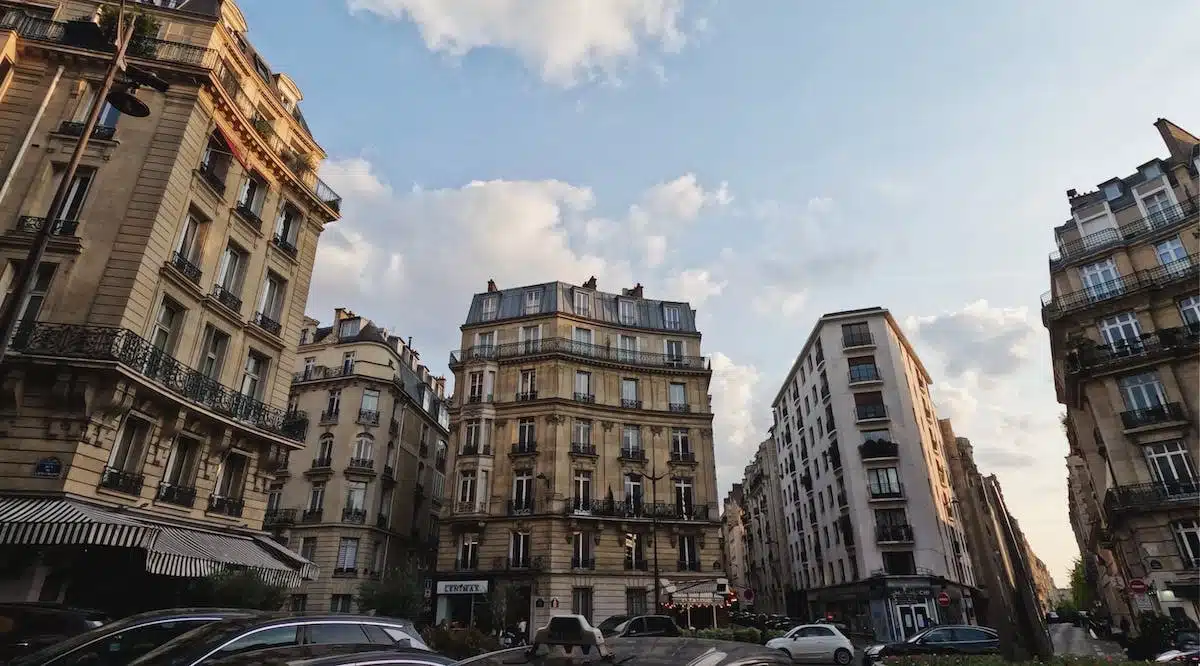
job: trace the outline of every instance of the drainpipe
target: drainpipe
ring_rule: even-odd
[[[35,133],[66,66],[60,65],[57,70],[41,103],[14,159],[13,164],[0,187],[0,202],[2,202],[10,187],[13,179],[22,162],[24,156],[33,139]]]

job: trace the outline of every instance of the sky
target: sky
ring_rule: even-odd
[[[932,374],[938,414],[973,441],[979,466],[1001,480],[1011,510],[1061,586],[1077,550],[1067,518],[1064,454],[1039,298],[1048,288],[1047,252],[1054,247],[1052,228],[1069,217],[1065,190],[1090,188],[1167,152],[1152,124],[1160,116],[1200,133],[1200,2],[1162,0],[1145,12],[1115,0],[968,2],[723,0],[241,0],[252,40],[274,69],[291,75],[306,95],[300,107],[328,156],[321,176],[344,197],[343,217],[322,234],[307,312],[328,323],[334,307],[345,306],[412,340],[433,373],[444,374],[472,296],[493,277],[501,288],[555,280],[580,283],[595,275],[600,289],[613,292],[641,281],[649,298],[687,299],[696,310],[713,371],[714,440],[722,495],[737,480],[770,426],[770,403],[817,318],[825,312],[879,305],[891,309]]]

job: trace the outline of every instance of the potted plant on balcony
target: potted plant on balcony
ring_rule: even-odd
[[[127,54],[134,57],[145,58],[153,58],[156,51],[156,40],[161,26],[158,20],[144,12],[132,12],[132,19],[134,27],[133,38],[127,49]],[[112,6],[104,5],[99,9],[99,24],[101,31],[109,43],[115,43],[117,33],[116,26],[118,15],[118,9]],[[126,21],[132,20],[127,14]]]

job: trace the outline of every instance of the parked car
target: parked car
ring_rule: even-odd
[[[1056,624],[1062,622],[1062,620],[1059,615],[1056,611],[1049,611],[1046,615],[1046,621],[1047,625]]]
[[[128,666],[205,666],[239,654],[284,655],[299,660],[316,656],[312,646],[333,645],[346,646],[346,652],[361,651],[367,647],[384,650],[399,647],[430,651],[410,622],[379,617],[342,614],[316,615],[297,614],[293,615],[273,614],[213,623],[178,636],[132,662]]]
[[[788,656],[790,660],[804,662],[834,663],[845,666],[853,661],[854,647],[850,639],[842,633],[835,624],[822,624],[798,625],[782,637],[769,640],[766,644],[767,648],[778,650]]]
[[[0,663],[31,653],[69,638],[89,631],[112,621],[104,612],[81,609],[53,603],[15,603],[0,603]]]
[[[91,666],[125,666],[131,661],[181,634],[211,623],[236,618],[252,617],[256,612],[243,609],[168,609],[137,614],[78,635],[12,661],[8,666],[44,666],[84,664]]]
[[[259,650],[237,654],[210,662],[212,666],[451,666],[457,663],[457,659],[417,648],[394,647],[382,651],[376,646],[311,645],[287,648]],[[300,650],[306,654],[300,656]]]
[[[868,647],[864,652],[864,664],[870,664],[891,656],[917,655],[978,654],[995,654],[999,652],[999,638],[996,630],[986,627],[971,625],[940,625],[922,630],[902,642]]]
[[[679,637],[684,633],[671,617],[663,615],[643,615],[631,618],[613,628],[605,638],[614,637],[650,637],[654,636],[671,637]]]
[[[749,643],[680,637],[604,638],[605,645],[612,655],[612,663],[634,666],[789,666],[793,662],[780,651]],[[577,666],[600,663],[602,659],[595,649],[585,654],[576,649],[568,653],[562,648],[539,647],[537,659],[528,659],[528,648],[516,648],[489,653],[457,662],[456,666],[499,666],[511,664],[535,664],[539,666]]]
[[[605,637],[611,636],[615,628],[619,625],[626,622],[631,617],[627,615],[614,615],[607,618],[595,627],[600,630]]]

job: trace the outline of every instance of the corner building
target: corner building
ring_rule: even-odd
[[[51,224],[53,234],[2,376],[0,438],[0,548],[8,562],[0,594],[5,599],[59,601],[120,612],[172,605],[188,579],[232,566],[251,568],[289,586],[316,572],[261,532],[273,467],[287,451],[303,448],[307,415],[285,409],[319,233],[339,217],[340,199],[315,176],[323,154],[299,111],[300,91],[288,75],[274,72],[247,39],[248,26],[236,4],[228,0],[128,3],[155,31],[137,35],[128,62],[155,73],[171,86],[165,94],[143,89],[136,93],[151,109],[148,118],[125,117],[106,104],[61,211],[47,210],[96,96],[112,54],[75,43],[65,21],[94,18],[113,1],[17,2],[0,6],[0,289],[8,295],[37,229]]]
[[[462,348],[449,358],[456,385],[450,413],[451,477],[443,516],[438,562],[440,574],[436,590],[436,619],[513,625],[522,618],[539,627],[554,612],[579,612],[597,624],[612,615],[652,612],[658,600],[691,615],[694,626],[709,625],[726,593],[711,425],[710,366],[702,355],[694,311],[685,303],[645,299],[640,285],[617,294],[599,292],[594,277],[582,285],[555,282],[501,290],[490,280],[487,291],[474,296],[462,333]],[[497,603],[501,599],[505,617],[485,617]]]
[[[1065,424],[1072,457],[1071,491],[1080,492],[1080,505],[1073,510],[1084,557],[1113,620],[1135,624],[1138,613],[1148,610],[1200,622],[1200,477],[1197,473],[1197,420],[1200,416],[1200,220],[1200,138],[1163,118],[1154,122],[1168,154],[1136,166],[1133,173],[1105,180],[1092,192],[1067,191],[1071,219],[1054,229],[1058,248],[1049,258],[1051,290],[1043,296],[1042,318],[1049,333],[1058,400],[1067,408]]]
[[[974,581],[940,432],[929,391],[930,376],[891,314],[879,307],[826,314],[818,321],[774,400],[774,432],[782,477],[782,489],[792,584],[810,618],[831,617],[858,631],[870,631],[881,641],[901,640],[932,623],[974,622]],[[943,592],[949,597],[946,607],[937,602]]]

